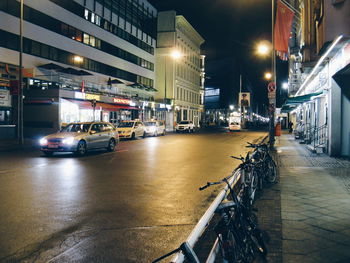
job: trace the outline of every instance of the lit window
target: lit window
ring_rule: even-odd
[[[88,44],[89,46],[89,35],[84,33],[84,35],[83,40],[84,44]]]
[[[94,23],[95,23],[95,15],[93,12],[91,15],[91,22]]]
[[[85,9],[84,14],[85,19],[88,20],[89,12],[87,9]]]
[[[90,37],[90,45],[94,47],[95,47],[95,37],[91,36]]]

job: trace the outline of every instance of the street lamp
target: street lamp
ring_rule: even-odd
[[[164,73],[165,71],[164,80],[164,104],[167,105],[167,57],[169,56],[175,61],[180,59],[183,55],[179,50],[175,49],[174,49],[169,53],[171,54],[165,54],[164,59]],[[166,116],[164,117],[166,118]],[[166,119],[164,120],[166,121]]]
[[[272,74],[270,72],[266,72],[264,75],[264,77],[266,80],[270,80],[272,78]]]
[[[257,44],[256,51],[257,54],[261,56],[266,56],[270,54],[271,50],[271,46],[270,42],[266,41],[261,41],[261,42]]]
[[[288,89],[288,84],[289,83],[285,82],[282,84],[282,88],[286,90]]]
[[[234,110],[234,105],[230,105],[229,107],[231,111]]]

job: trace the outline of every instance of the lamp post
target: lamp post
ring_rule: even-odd
[[[23,59],[23,0],[21,0],[20,3],[20,42],[19,63],[19,74],[18,89],[17,110],[17,132],[18,142],[21,146],[22,145],[24,144],[23,131],[23,88],[22,83],[23,75],[22,77]]]
[[[274,24],[275,16],[274,18],[275,6],[275,0],[272,0],[271,5],[272,12],[271,15],[271,21],[272,37],[271,35],[272,41],[272,50],[271,54],[272,54],[271,58],[272,70],[273,83],[276,83],[276,62],[275,51],[274,30]],[[270,149],[274,149],[274,145],[275,137],[274,139],[275,133],[274,127],[275,111],[276,99],[275,97],[271,99],[269,99],[269,109],[271,109],[270,115],[269,136],[269,143]]]
[[[174,61],[178,60],[182,57],[182,53],[180,51],[176,50],[173,50],[169,53],[171,54],[165,54],[164,59],[164,73],[165,71],[164,80],[164,102],[166,108],[167,102],[167,57],[170,56]],[[166,119],[166,116],[165,117]]]

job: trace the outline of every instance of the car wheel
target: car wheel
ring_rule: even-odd
[[[144,132],[142,137],[145,138],[146,136],[146,132]]]
[[[136,136],[135,138],[135,133],[132,133],[131,138],[133,140],[135,140]]]
[[[165,136],[166,132],[164,128],[162,135],[163,136]]]
[[[80,141],[79,142],[77,146],[77,150],[76,153],[78,156],[82,156],[86,154],[87,151],[86,146],[86,142],[82,140]]]
[[[52,156],[54,152],[44,151],[43,152],[45,156]]]
[[[112,152],[115,150],[116,144],[115,140],[114,139],[110,139],[107,149],[107,151]]]
[[[176,130],[176,133],[179,133],[179,130]]]

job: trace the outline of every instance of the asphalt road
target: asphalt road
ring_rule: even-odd
[[[239,162],[228,157],[247,153],[245,142],[264,138],[267,132],[226,132],[217,130],[187,134],[171,134],[132,141],[122,141],[114,153],[93,152],[83,157],[77,158],[70,154],[59,154],[52,157],[45,157],[37,150],[0,152],[0,262],[147,262],[173,249],[184,241],[216,195],[220,188],[215,188],[202,192],[198,191],[198,187],[210,180],[215,180],[227,176]]]

